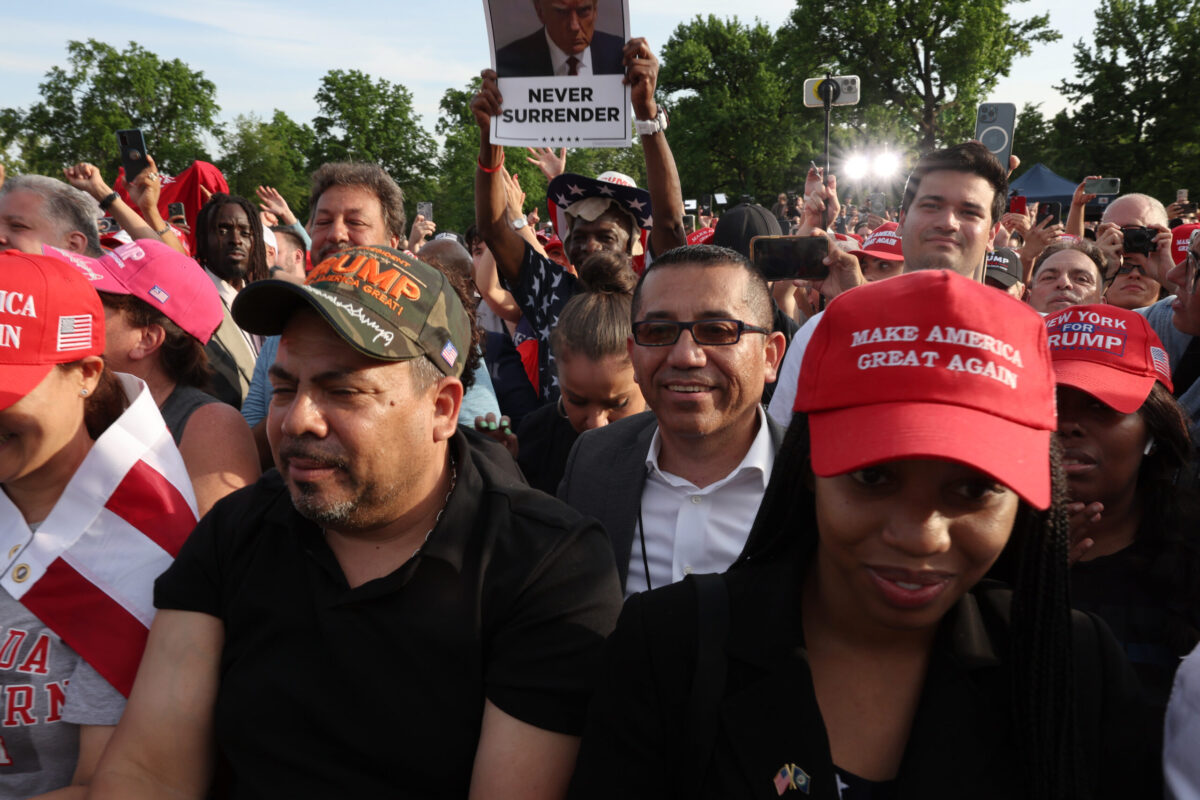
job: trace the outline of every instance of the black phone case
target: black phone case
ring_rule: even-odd
[[[1008,170],[1009,158],[1012,153],[1016,119],[1016,106],[1011,103],[983,103],[978,108],[975,132],[975,139],[981,142],[997,159],[1004,168]]]
[[[142,170],[150,166],[147,158],[144,137],[142,131],[138,129],[116,131],[122,166],[125,172],[125,178],[127,182],[133,181]]]

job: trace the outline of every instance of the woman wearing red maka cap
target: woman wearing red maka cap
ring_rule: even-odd
[[[572,783],[573,797],[804,797],[1130,798],[1161,794],[1158,733],[1140,699],[1136,679],[1103,621],[1068,609],[1068,528],[1060,453],[1051,438],[1056,425],[1053,375],[1042,318],[1018,300],[948,271],[931,269],[864,286],[835,298],[815,332],[802,366],[795,412],[743,557],[722,576],[700,576],[629,599],[613,634]]]
[[[7,251],[0,254],[0,686],[5,701],[0,726],[0,797],[25,797],[87,781],[120,715],[142,654],[153,613],[152,581],[165,569],[196,522],[196,504],[185,468],[147,388],[135,378],[113,374],[104,366],[104,314],[97,293],[73,267],[51,257]]]
[[[1193,492],[1180,485],[1189,481],[1192,452],[1187,416],[1173,396],[1168,355],[1144,316],[1108,304],[1074,306],[1045,318],[1058,391],[1058,438],[1062,447],[1073,544],[1072,606],[1102,616],[1122,645],[1156,713],[1163,715],[1179,660],[1200,641],[1200,521]]]

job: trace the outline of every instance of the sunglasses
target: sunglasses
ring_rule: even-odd
[[[699,345],[724,346],[736,344],[744,333],[771,334],[769,329],[750,325],[740,320],[728,319],[707,319],[693,321],[647,320],[633,323],[633,337],[636,345],[656,347],[675,345],[684,329],[690,331],[694,342]]]

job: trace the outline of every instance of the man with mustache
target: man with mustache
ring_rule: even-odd
[[[278,470],[213,506],[154,589],[158,612],[130,703],[91,785],[94,798],[206,797],[218,751],[229,796],[560,798],[566,791],[602,642],[614,625],[621,602],[611,550],[600,526],[518,481],[456,426],[471,335],[469,317],[445,274],[390,247],[352,247],[315,267],[306,284],[266,279],[243,290],[233,308],[238,323],[255,334],[282,336],[271,374],[273,393],[266,427]]]
[[[683,579],[687,574],[725,571],[742,552],[783,438],[783,429],[767,418],[760,405],[765,383],[773,381],[786,344],[784,334],[772,330],[774,314],[769,289],[759,270],[737,251],[707,244],[670,249],[647,267],[636,288],[632,303],[633,335],[628,345],[635,378],[651,410],[580,435],[572,450],[557,494],[574,508],[601,521],[609,533],[626,596]]]

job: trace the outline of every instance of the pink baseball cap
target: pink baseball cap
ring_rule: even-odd
[[[1169,358],[1160,340],[1145,317],[1133,311],[1106,304],[1092,304],[1071,307],[1047,316],[1045,321],[1057,384],[1078,388],[1121,413],[1130,415],[1142,406],[1156,381],[1173,391]]]
[[[885,222],[869,234],[864,240],[860,249],[850,250],[852,254],[860,257],[864,256],[876,258],[888,261],[902,261],[904,257],[902,253],[901,240],[898,232],[898,222]]]
[[[104,312],[96,291],[76,270],[54,258],[9,250],[0,253],[0,376],[0,410],[6,409],[24,397],[40,383],[55,365],[74,362],[88,356],[103,355],[105,343]]]
[[[1043,319],[1030,307],[1007,294],[948,270],[927,270],[865,285],[840,295],[830,303],[809,344],[802,365],[794,410],[808,413],[812,470],[819,476],[834,476],[892,460],[933,458],[963,463],[994,477],[1038,509],[1047,508],[1051,500],[1050,438],[1057,425],[1053,373]]]
[[[1195,231],[1200,230],[1200,223],[1193,223],[1176,226],[1172,231],[1172,257],[1175,264],[1179,264],[1186,258],[1191,238]]]
[[[195,261],[157,240],[143,239],[119,246],[98,260],[49,246],[42,247],[45,253],[72,264],[100,292],[133,296],[146,302],[203,344],[207,344],[224,317],[224,307],[217,289],[205,272]]]

